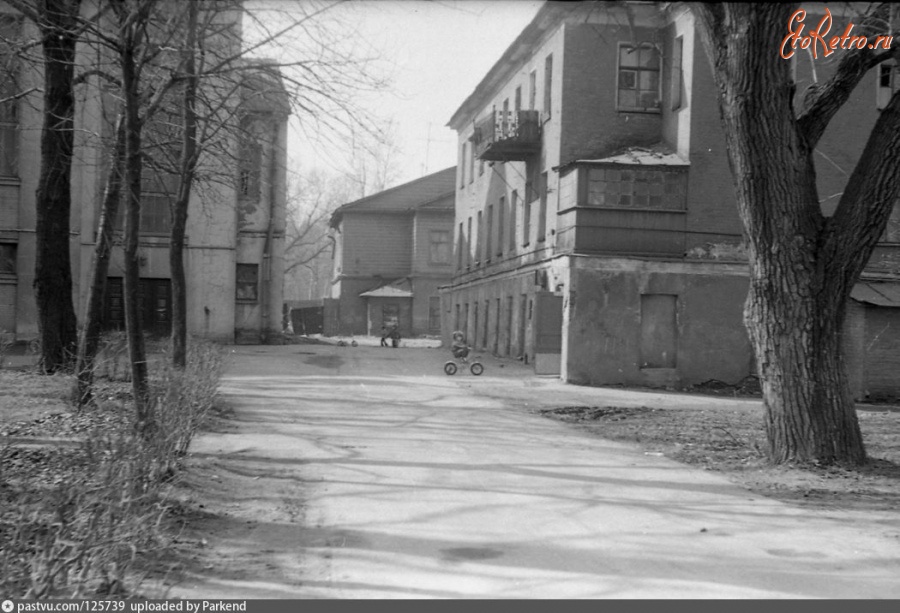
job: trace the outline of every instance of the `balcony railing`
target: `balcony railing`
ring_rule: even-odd
[[[518,111],[493,111],[487,117],[476,124],[472,139],[474,143],[476,158],[487,161],[523,161],[540,151],[541,143],[541,129],[539,112],[532,110]]]

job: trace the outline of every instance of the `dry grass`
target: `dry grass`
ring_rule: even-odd
[[[152,404],[158,425],[149,439],[136,435],[128,382],[98,378],[96,393],[97,405],[76,413],[67,401],[73,385],[71,377],[60,375],[48,377],[26,372],[0,371],[0,545],[0,593],[19,598],[86,597],[90,596],[127,597],[136,594],[142,579],[136,568],[169,546],[167,491],[191,439],[213,406],[221,363],[221,352],[207,343],[192,343],[186,373],[165,367],[162,359],[152,373]]]
[[[604,438],[638,443],[649,453],[660,453],[677,461],[722,473],[735,482],[763,495],[814,507],[868,510],[900,510],[900,411],[894,408],[871,406],[858,411],[859,419],[870,460],[868,465],[858,468],[803,466],[771,466],[765,461],[764,452],[766,443],[761,409],[723,406],[716,409],[664,409],[649,407],[628,408],[618,407],[565,407],[542,411],[545,416],[574,424]]]

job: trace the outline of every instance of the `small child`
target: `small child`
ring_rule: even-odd
[[[453,341],[451,345],[451,353],[455,359],[461,359],[465,361],[469,353],[470,349],[466,342],[464,333],[460,331],[456,331],[452,334]]]

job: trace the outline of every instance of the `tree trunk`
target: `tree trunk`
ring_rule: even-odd
[[[841,336],[849,297],[885,227],[900,188],[900,96],[895,95],[876,123],[833,216],[824,217],[818,200],[813,152],[826,125],[874,63],[870,51],[839,51],[848,54],[837,67],[838,78],[815,85],[799,114],[795,114],[790,64],[777,53],[794,6],[773,3],[727,4],[694,6],[711,58],[739,211],[747,236],[750,261],[750,285],[745,311],[745,320],[756,355],[762,386],[770,457],[774,462],[863,463],[866,456],[843,359]]]
[[[184,368],[186,364],[186,339],[187,335],[186,316],[186,281],[183,256],[186,227],[191,188],[193,184],[198,155],[196,101],[198,82],[196,71],[195,49],[197,29],[197,3],[190,3],[188,7],[188,18],[186,48],[183,68],[185,76],[183,87],[183,112],[182,148],[180,158],[180,172],[178,192],[172,206],[172,223],[169,254],[172,289],[172,360],[175,367]]]
[[[125,213],[124,266],[124,308],[130,360],[134,401],[136,406],[137,428],[144,433],[154,427],[149,405],[148,372],[140,306],[140,268],[139,239],[141,206],[140,201],[142,185],[141,121],[139,113],[139,82],[135,54],[135,41],[126,40],[121,46],[122,87],[126,136],[124,177],[126,209]]]
[[[76,403],[80,408],[91,402],[94,364],[100,341],[104,299],[113,235],[116,223],[121,195],[123,163],[125,144],[125,129],[124,118],[120,115],[117,122],[115,142],[98,226],[96,244],[93,255],[88,298],[85,316],[78,347],[76,394]]]
[[[47,374],[71,367],[74,361],[77,338],[77,327],[72,294],[73,289],[70,252],[70,215],[71,205],[70,182],[73,149],[74,85],[75,53],[77,38],[73,28],[79,13],[80,0],[47,0],[40,15],[39,26],[41,30],[44,61],[44,103],[41,142],[41,168],[36,197],[36,248],[34,288],[39,322],[41,348],[40,369]]]

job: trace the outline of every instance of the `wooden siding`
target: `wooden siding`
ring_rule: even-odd
[[[342,222],[343,241],[342,273],[346,275],[380,275],[387,279],[407,275],[411,273],[412,237],[412,220],[409,215],[380,213],[346,213]]]

